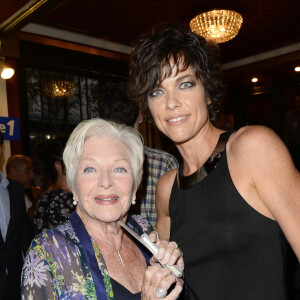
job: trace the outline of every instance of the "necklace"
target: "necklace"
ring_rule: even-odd
[[[122,246],[122,242],[121,241],[121,245],[119,250],[114,247],[108,242],[102,238],[102,237],[98,235],[99,238],[114,250],[116,251],[122,264],[123,268],[125,268],[125,265],[121,255],[120,252]]]

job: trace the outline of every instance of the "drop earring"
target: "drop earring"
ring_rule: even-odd
[[[73,198],[73,205],[76,206],[77,204],[77,202],[74,195]]]
[[[131,201],[132,205],[134,205],[136,204],[136,197],[134,195],[132,198],[132,203]]]

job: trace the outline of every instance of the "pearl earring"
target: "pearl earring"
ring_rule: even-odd
[[[134,195],[132,198],[132,205],[135,205],[136,203],[136,197]]]
[[[74,195],[73,198],[73,205],[76,206],[77,204],[77,202]]]

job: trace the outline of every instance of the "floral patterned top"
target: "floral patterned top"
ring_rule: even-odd
[[[55,190],[47,191],[42,194],[38,202],[35,210],[34,221],[34,228],[36,235],[46,229],[50,229],[67,221],[70,215],[77,207],[73,204],[73,194],[60,189],[53,189]]]
[[[111,282],[106,265],[98,245],[88,233],[78,214],[75,212],[70,215],[69,221],[55,228],[50,229],[43,232],[34,238],[26,256],[22,271],[22,300],[41,299],[45,300],[48,299],[102,299],[114,300],[114,296]],[[134,229],[138,226],[137,232],[148,232],[153,230],[149,222],[140,216],[134,216],[128,221],[128,225]],[[138,245],[143,253],[148,264],[149,264],[150,254],[144,249]]]

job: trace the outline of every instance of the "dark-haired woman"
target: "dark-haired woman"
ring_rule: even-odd
[[[37,234],[43,231],[43,230],[51,228],[63,223],[68,220],[70,214],[74,211],[76,207],[73,203],[73,195],[69,190],[67,186],[65,168],[62,157],[67,139],[63,137],[52,139],[46,142],[45,148],[43,153],[43,157],[41,157],[41,167],[43,176],[46,177],[50,185],[46,191],[41,195],[35,211],[34,224],[35,233]]]
[[[161,238],[175,240],[185,255],[185,281],[189,299],[241,299],[245,300],[260,299],[284,300],[289,299],[288,295],[286,267],[287,239],[300,261],[300,174],[296,169],[286,148],[280,139],[272,130],[262,126],[246,126],[234,132],[225,132],[212,125],[215,119],[221,88],[218,66],[213,49],[202,37],[180,27],[165,26],[142,37],[132,51],[130,72],[132,92],[142,108],[149,110],[158,129],[174,142],[183,159],[183,163],[179,169],[170,171],[160,178],[156,188],[157,228]]]

